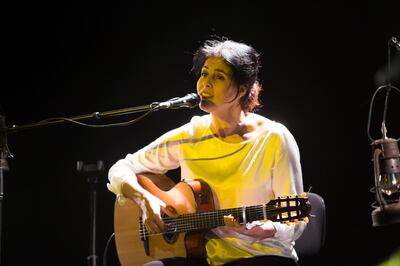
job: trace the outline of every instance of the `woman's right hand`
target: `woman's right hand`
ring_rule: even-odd
[[[150,234],[153,234],[163,232],[165,228],[165,225],[160,214],[164,213],[170,217],[176,217],[177,215],[176,211],[172,207],[168,206],[161,200],[157,197],[150,193],[143,194],[141,205],[142,217],[146,228]]]

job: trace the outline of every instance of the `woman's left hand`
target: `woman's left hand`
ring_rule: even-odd
[[[238,221],[231,215],[227,215],[229,216],[224,216],[224,222],[227,228],[241,234],[253,237],[262,239],[264,238],[273,237],[274,236],[276,232],[276,228],[275,227],[271,221],[267,221],[260,225],[256,225],[249,229],[247,229],[245,225],[240,225]]]

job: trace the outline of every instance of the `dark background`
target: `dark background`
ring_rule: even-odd
[[[13,4],[3,9],[5,16],[3,39],[3,65],[5,69],[0,97],[8,126],[32,123],[51,117],[67,117],[149,104],[195,91],[195,80],[190,73],[192,54],[204,40],[215,34],[251,44],[261,53],[263,65],[261,76],[264,87],[262,96],[263,108],[259,113],[286,125],[296,138],[301,154],[305,188],[324,196],[327,209],[327,233],[326,244],[320,255],[303,263],[319,265],[374,265],[388,258],[399,246],[399,226],[372,227],[371,218],[373,195],[369,191],[373,184],[370,141],[366,130],[370,99],[376,88],[384,83],[376,73],[384,73],[388,62],[387,41],[392,36],[400,37],[399,6],[393,1],[361,2],[357,4],[325,3],[262,5],[248,2],[219,4],[212,2],[161,6],[150,2],[128,6],[120,4]],[[136,124],[123,128],[93,129],[68,124],[22,131],[8,136],[9,146],[14,158],[8,160],[10,171],[5,173],[3,214],[2,265],[85,265],[89,249],[89,187],[84,177],[75,170],[78,159],[91,164],[102,159],[107,169],[119,159],[148,143],[166,131],[185,123],[194,115],[203,113],[198,109],[180,109],[156,112]],[[113,213],[114,195],[106,190],[107,173],[101,173],[98,191],[97,253],[101,262],[107,240],[113,231]],[[400,94],[393,92],[390,97],[387,120],[388,136],[398,138],[400,134],[399,104]],[[374,139],[380,138],[384,93],[377,96],[371,124],[371,133]],[[113,241],[108,252],[108,265],[119,265]],[[113,122],[131,119],[136,116],[101,121]],[[399,88],[399,81],[394,78],[391,82]],[[392,48],[392,61],[397,53]]]

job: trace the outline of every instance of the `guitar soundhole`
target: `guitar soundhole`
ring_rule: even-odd
[[[174,222],[176,220],[169,218],[166,214],[162,214],[162,218],[165,224],[166,229],[163,235],[164,240],[168,243],[170,244],[174,243],[177,239],[178,237],[178,233],[176,229],[177,229]]]

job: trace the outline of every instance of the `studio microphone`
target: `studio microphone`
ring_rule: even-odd
[[[398,41],[396,37],[392,37],[390,40],[391,44],[399,51],[400,51],[400,43],[399,39]]]
[[[199,105],[200,100],[199,96],[195,93],[190,93],[186,95],[187,96],[173,98],[163,102],[159,102],[153,103],[155,105],[155,109],[175,109],[183,107],[193,108]]]

